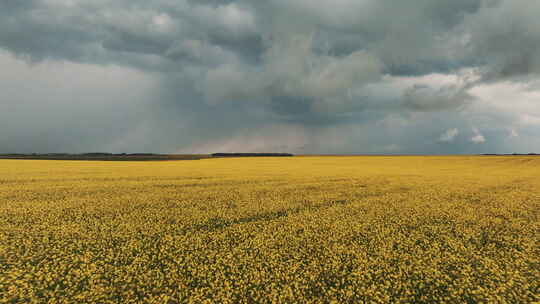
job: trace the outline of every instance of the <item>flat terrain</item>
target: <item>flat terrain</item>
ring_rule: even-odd
[[[231,158],[170,162],[125,162],[22,160],[0,160],[0,303],[34,302],[79,303],[193,302],[198,303],[285,302],[361,302],[528,303],[540,301],[540,158],[523,156],[464,156],[432,157],[337,157]]]
[[[211,155],[200,155],[190,154],[186,155],[164,154],[122,154],[100,153],[72,154],[53,153],[51,154],[0,154],[0,159],[14,159],[37,160],[78,160],[101,161],[156,161],[161,160],[161,161],[184,160],[197,160],[211,157]]]

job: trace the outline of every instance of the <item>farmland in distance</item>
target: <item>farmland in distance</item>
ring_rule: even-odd
[[[119,303],[205,303],[295,303],[302,302],[435,303],[532,303],[540,300],[540,156],[369,156],[337,157],[223,158],[162,162],[126,162],[27,160],[0,160],[0,303]]]

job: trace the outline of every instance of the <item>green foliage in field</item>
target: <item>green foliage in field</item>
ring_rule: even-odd
[[[540,301],[540,158],[530,157],[295,157],[291,158],[221,159],[175,162],[93,162],[0,160],[0,303],[139,303],[173,303],[334,302],[525,303]]]

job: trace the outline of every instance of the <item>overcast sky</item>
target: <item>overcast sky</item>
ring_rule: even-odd
[[[265,0],[0,0],[0,153],[93,152],[148,152],[171,153],[242,152],[346,153],[419,153],[424,154],[540,152],[540,0]]]

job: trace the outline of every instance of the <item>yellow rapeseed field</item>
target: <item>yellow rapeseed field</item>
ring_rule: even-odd
[[[540,300],[540,157],[420,156],[381,157],[317,157],[210,159],[193,161],[149,162],[123,162],[0,160],[0,303],[301,303],[306,302],[369,303],[533,303]]]

